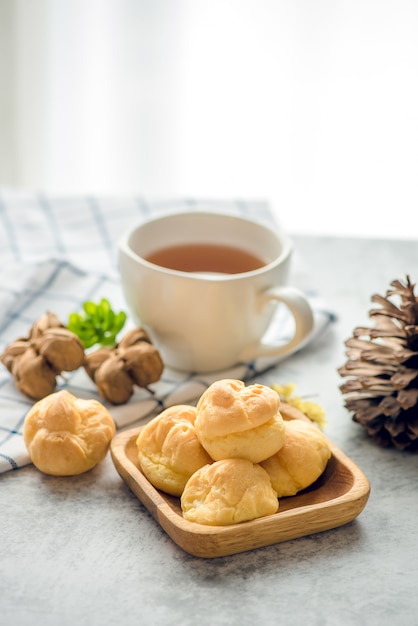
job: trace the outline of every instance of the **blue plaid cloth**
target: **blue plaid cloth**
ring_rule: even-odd
[[[239,215],[254,216],[272,224],[274,220],[267,205],[262,202],[185,200],[151,202],[141,197],[116,198],[82,197],[51,197],[10,190],[0,190],[0,353],[17,337],[26,337],[33,322],[47,311],[53,311],[65,325],[70,312],[80,310],[84,300],[98,301],[105,296],[116,310],[126,309],[118,279],[117,258],[117,241],[126,230],[144,219],[161,213],[207,208]],[[97,399],[107,406],[119,428],[147,420],[168,406],[195,401],[212,382],[221,378],[238,378],[247,381],[281,360],[264,358],[208,375],[187,374],[165,368],[160,381],[152,386],[153,393],[138,387],[128,404],[115,407],[104,402],[83,369],[58,377],[58,389],[66,388],[77,397]],[[0,363],[0,473],[31,463],[21,435],[24,419],[33,402],[17,391],[9,371]],[[315,326],[310,341],[314,339],[336,318],[311,288],[309,277],[295,267],[291,282],[305,291],[310,300],[315,316]],[[292,320],[282,306],[270,332],[276,342],[292,332]],[[134,325],[129,317],[127,327]]]

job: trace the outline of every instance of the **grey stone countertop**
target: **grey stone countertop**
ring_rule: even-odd
[[[17,626],[84,625],[222,625],[283,624],[291,626],[376,625],[418,626],[418,456],[379,447],[366,436],[364,429],[353,421],[343,405],[337,368],[345,361],[344,343],[357,325],[370,323],[368,315],[372,293],[384,294],[392,280],[410,274],[412,280],[418,280],[418,242],[295,236],[296,248],[314,276],[315,285],[339,318],[337,323],[311,347],[293,356],[255,381],[267,384],[294,382],[298,394],[310,396],[324,406],[328,418],[325,434],[362,469],[371,483],[371,494],[365,509],[353,522],[335,529],[231,556],[203,559],[189,555],[176,545],[164,532],[118,475],[109,456],[94,471],[72,479],[47,477],[30,466],[0,476],[0,622]]]

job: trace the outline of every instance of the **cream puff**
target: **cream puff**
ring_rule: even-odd
[[[197,469],[213,461],[199,441],[195,429],[196,408],[188,405],[175,405],[166,409],[143,427],[136,440],[139,465],[144,475],[154,487],[174,496],[180,496],[188,479]]]
[[[269,387],[259,384],[246,386],[243,381],[231,379],[223,379],[212,384],[201,396],[198,402],[195,426],[199,440],[210,456],[216,461],[229,458],[241,458],[257,463],[275,454],[283,446],[285,435],[284,422],[279,410],[280,404],[280,399],[277,393]]]
[[[41,471],[47,474],[60,476],[81,474],[91,469],[103,460],[108,450],[110,442],[116,431],[115,423],[109,411],[98,401],[78,398],[65,390],[51,394],[34,404],[25,417],[23,432],[23,438],[33,464]]]
[[[247,460],[234,458],[221,460],[205,466],[195,472],[188,481],[181,497],[182,514],[186,520],[206,525],[228,525],[248,521],[276,513],[279,506],[277,495],[272,486],[267,472],[258,465]]]
[[[324,472],[331,454],[330,446],[326,437],[315,424],[298,419],[292,419],[284,422],[286,434],[284,444],[280,450],[268,459],[264,460],[260,464],[269,474],[272,485],[279,497],[292,496],[313,484]]]

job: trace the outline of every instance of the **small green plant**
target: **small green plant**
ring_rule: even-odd
[[[80,313],[74,312],[70,314],[67,328],[79,337],[85,349],[89,348],[95,345],[106,346],[114,346],[116,343],[116,337],[126,323],[126,313],[122,311],[115,313],[107,299],[103,298],[97,304],[91,301],[84,302],[82,306],[84,313]]]

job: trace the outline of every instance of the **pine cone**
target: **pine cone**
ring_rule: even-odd
[[[387,290],[385,297],[373,294],[371,301],[381,306],[368,312],[374,323],[373,328],[356,327],[352,337],[346,341],[348,359],[345,365],[338,369],[339,375],[350,378],[339,388],[345,396],[345,405],[348,410],[353,412],[353,420],[363,426],[371,437],[380,445],[414,452],[418,451],[418,300],[414,293],[415,286],[407,275],[405,283],[395,279],[391,284],[392,289]]]

